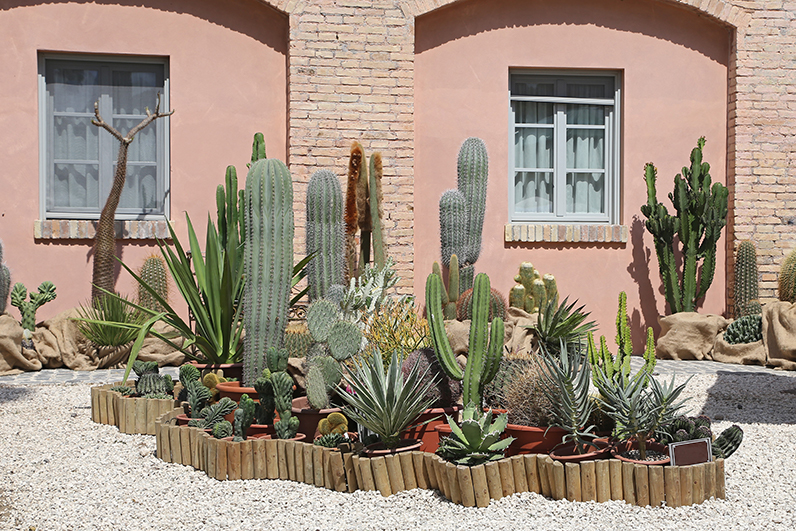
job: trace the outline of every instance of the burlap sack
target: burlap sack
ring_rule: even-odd
[[[14,317],[3,313],[0,317],[0,375],[4,375],[17,374],[24,371],[34,371],[42,369],[42,365],[35,353],[28,350],[23,351],[21,345],[23,334],[23,330],[21,326]]]
[[[659,359],[696,360],[712,359],[712,352],[718,334],[726,328],[730,321],[721,316],[709,314],[704,315],[693,312],[682,312],[659,318],[661,330],[656,346],[656,355]]]
[[[741,344],[730,344],[724,340],[724,331],[717,336],[712,355],[712,359],[716,362],[750,365],[766,365],[766,350],[762,340],[753,343]]]
[[[516,353],[524,353],[535,352],[536,344],[536,338],[532,330],[526,327],[536,325],[537,317],[517,308],[509,308],[505,322],[504,346]],[[470,321],[445,320],[445,327],[453,352],[457,355],[467,354],[469,347],[469,337]]]
[[[780,367],[787,370],[796,370],[796,304],[780,301],[764,304],[762,321],[763,335],[763,340],[767,353],[766,363],[771,366]]]

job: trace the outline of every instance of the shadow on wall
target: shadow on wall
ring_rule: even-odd
[[[224,27],[230,30],[244,34],[258,41],[279,53],[287,55],[288,47],[288,27],[287,16],[280,11],[258,0],[226,0],[222,2],[211,0],[193,0],[181,2],[152,0],[49,0],[43,1],[27,0],[0,3],[0,12],[25,7],[29,7],[45,4],[88,4],[130,7],[142,7],[160,11],[190,15]]]
[[[698,14],[679,6],[667,4],[658,0],[635,0],[631,2],[620,0],[576,0],[551,2],[542,0],[462,0],[416,18],[416,53],[421,53],[451,41],[485,32],[508,28],[554,25],[598,26],[622,32],[642,34],[674,43],[696,51],[722,65],[727,66],[726,43],[718,43],[706,34],[724,30],[729,40],[733,28],[705,15]]]
[[[635,333],[633,339],[634,345],[646,341],[646,327],[652,327],[656,337],[660,334],[660,327],[658,323],[657,295],[652,283],[652,278],[659,278],[657,263],[657,257],[653,257],[653,250],[644,245],[643,237],[645,229],[644,222],[639,216],[633,216],[633,220],[629,230],[630,236],[630,243],[632,250],[632,262],[628,265],[627,270],[637,287],[641,310],[635,309],[629,317],[631,322],[631,328]],[[659,294],[663,299],[663,293],[659,290]]]
[[[694,408],[693,415],[703,414],[715,421],[719,420],[736,423],[791,424],[796,423],[796,377],[767,373],[731,372],[719,371],[714,385],[709,388],[705,403],[697,412]],[[695,406],[687,403],[686,407]]]

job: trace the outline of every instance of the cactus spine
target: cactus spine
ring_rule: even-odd
[[[712,282],[715,270],[717,242],[726,223],[728,199],[728,189],[719,182],[711,184],[710,165],[702,162],[702,150],[706,141],[702,136],[690,156],[691,168],[682,167],[682,174],[677,174],[674,179],[674,192],[668,195],[677,213],[671,216],[663,204],[656,200],[656,169],[652,163],[645,165],[645,179],[647,186],[647,204],[641,206],[642,214],[647,218],[645,225],[654,238],[660,273],[663,280],[666,299],[673,313],[695,311],[697,304],[705,295]],[[682,246],[683,262],[682,276],[678,276],[678,269],[675,257],[675,235]],[[700,259],[702,262],[699,283],[697,286],[697,270]]]
[[[3,262],[3,249],[2,242],[0,242],[0,315],[5,312],[10,292],[10,272],[7,266]]]
[[[779,300],[792,303],[796,302],[796,248],[788,254],[781,266],[778,281],[778,292]]]
[[[260,159],[252,164],[246,179],[246,195],[244,264],[246,279],[244,297],[245,346],[244,359],[244,385],[251,386],[265,367],[265,355],[267,347],[282,348],[284,338],[293,270],[293,240],[294,234],[292,181],[287,167],[280,161],[273,159]]]
[[[169,279],[166,265],[161,255],[157,255],[153,254],[145,259],[139,271],[139,275],[145,284],[153,289],[161,299],[168,302],[169,292]],[[159,301],[146,289],[142,283],[138,283],[138,301],[139,305],[157,312],[162,312],[166,310]]]
[[[441,303],[442,280],[438,275],[431,273],[427,279],[426,286],[426,299],[429,324],[437,358],[444,372],[451,378],[463,381],[463,402],[481,407],[483,400],[483,389],[496,375],[502,357],[504,333],[504,321],[498,316],[492,322],[490,332],[488,319],[490,292],[490,284],[488,276],[482,273],[475,277],[473,292],[473,316],[470,328],[469,349],[467,364],[463,372],[459,366],[445,331]]]
[[[309,291],[310,301],[323,298],[331,285],[345,283],[344,261],[343,203],[341,187],[337,178],[330,170],[318,170],[311,177],[308,185],[306,207],[306,250],[308,255],[315,253],[314,257],[307,266]]]
[[[56,289],[54,284],[48,280],[40,284],[37,293],[30,292],[30,301],[25,300],[28,296],[27,290],[23,284],[19,282],[15,284],[10,296],[11,300],[11,304],[19,309],[21,316],[21,325],[26,331],[26,339],[30,339],[29,334],[34,331],[36,321],[35,317],[37,309],[46,303],[56,298]]]
[[[758,288],[758,271],[755,244],[747,239],[740,242],[736,251],[734,273],[734,306],[736,318],[749,315],[760,314],[761,310]]]

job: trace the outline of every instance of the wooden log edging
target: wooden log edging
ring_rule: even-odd
[[[457,466],[445,462],[434,454],[419,451],[387,457],[365,458],[302,442],[256,439],[240,442],[216,440],[203,430],[175,425],[174,418],[183,411],[175,409],[162,415],[155,423],[157,456],[165,461],[191,466],[219,480],[254,479],[285,479],[302,482],[340,492],[363,490],[377,491],[386,496],[419,487],[438,490],[451,501],[469,507],[487,507],[491,500],[524,492],[533,492],[557,499],[584,501],[624,500],[630,504],[675,507],[700,503],[713,497],[724,498],[724,460],[684,467],[638,465],[613,459],[564,465],[546,455],[521,455],[472,467]]]
[[[179,407],[179,401],[171,399],[149,399],[134,397],[124,397],[120,393],[109,390],[113,387],[123,385],[119,382],[91,388],[91,409],[92,421],[98,423],[117,426],[122,433],[131,434],[144,434],[155,435],[155,422],[161,415]],[[134,382],[127,381],[127,385],[134,386]]]

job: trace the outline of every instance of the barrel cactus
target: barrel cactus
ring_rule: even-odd
[[[138,301],[139,305],[157,312],[165,311],[164,307],[154,295],[143,286],[148,286],[164,301],[168,302],[169,294],[169,279],[166,265],[162,256],[153,254],[145,259],[139,271],[139,276],[144,283],[138,283]]]
[[[745,240],[740,242],[736,251],[734,267],[734,306],[736,318],[761,313],[758,290],[758,271],[755,244],[751,241]]]
[[[796,302],[796,248],[787,255],[782,264],[780,269],[778,281],[778,290],[779,300],[792,303]]]
[[[348,430],[348,420],[342,413],[334,412],[329,414],[326,418],[319,420],[318,429],[321,435],[338,434],[345,434]]]
[[[507,303],[504,295],[494,288],[491,288],[490,294],[488,319],[490,323],[496,316],[506,320]],[[473,309],[473,290],[469,289],[460,295],[457,305],[457,319],[461,321],[472,319]]]

